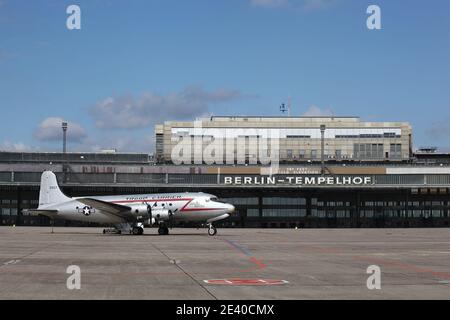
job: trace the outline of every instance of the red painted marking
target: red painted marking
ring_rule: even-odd
[[[256,257],[251,257],[250,260],[251,261],[256,264],[259,268],[260,269],[266,268],[267,267],[266,264],[265,264],[261,261],[255,258]]]
[[[122,200],[110,201],[113,203],[125,203],[142,202],[159,202],[178,201],[189,201],[189,202],[193,200],[193,198],[179,198],[175,199],[153,199],[127,200]]]
[[[199,211],[216,210],[226,210],[226,208],[185,208],[187,209],[183,209],[179,210],[184,212],[187,211]]]
[[[279,285],[286,284],[289,282],[285,280],[273,279],[251,279],[235,278],[231,278],[229,279],[216,279],[204,280],[204,282],[208,284],[225,285],[243,285],[247,286],[252,285],[252,286],[269,285]]]
[[[146,202],[162,202],[181,201],[188,201],[179,211],[179,212],[200,211],[207,211],[222,210],[226,210],[226,208],[186,208],[186,206],[190,204],[191,201],[192,203],[193,198],[180,198],[176,199],[143,199],[137,200],[139,199],[133,200],[122,200],[110,201],[113,203],[132,203],[141,202],[139,203]]]

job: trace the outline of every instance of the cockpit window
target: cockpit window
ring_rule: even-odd
[[[222,203],[226,203],[224,201],[220,200],[216,197],[213,197],[209,199],[212,201]]]

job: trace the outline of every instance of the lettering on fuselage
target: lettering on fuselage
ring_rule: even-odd
[[[184,198],[180,195],[166,196],[168,195],[162,195],[158,196],[129,196],[125,198],[128,201],[142,201],[161,200],[173,200],[180,199]]]

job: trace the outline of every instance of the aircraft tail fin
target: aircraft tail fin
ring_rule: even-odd
[[[56,175],[51,171],[45,171],[42,173],[41,180],[39,198],[39,208],[54,204],[71,200],[71,198],[67,197],[60,189],[57,182]]]

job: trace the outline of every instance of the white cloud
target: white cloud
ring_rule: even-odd
[[[32,148],[28,146],[21,142],[12,142],[8,140],[4,140],[2,144],[0,144],[0,151],[5,151],[20,152],[31,151]]]
[[[333,116],[333,113],[331,109],[322,109],[314,105],[311,105],[307,110],[306,112],[301,115],[304,116],[312,116],[310,117],[317,116]]]
[[[160,95],[150,92],[146,92],[136,99],[130,95],[118,97],[108,97],[97,103],[90,110],[90,114],[94,119],[96,127],[103,129],[119,128],[126,129],[132,129],[148,127],[162,121],[173,120],[191,119],[208,112],[208,106],[211,104],[228,102],[242,98],[243,96],[239,91],[222,89],[211,92],[206,91],[200,87],[190,86],[178,93],[171,93],[167,95]]]
[[[62,130],[61,125],[64,120],[59,117],[50,117],[45,119],[39,124],[34,133],[35,138],[42,141],[55,141],[62,140]],[[81,142],[87,135],[85,129],[79,124],[75,122],[68,121],[67,138],[68,141],[77,142]]]

